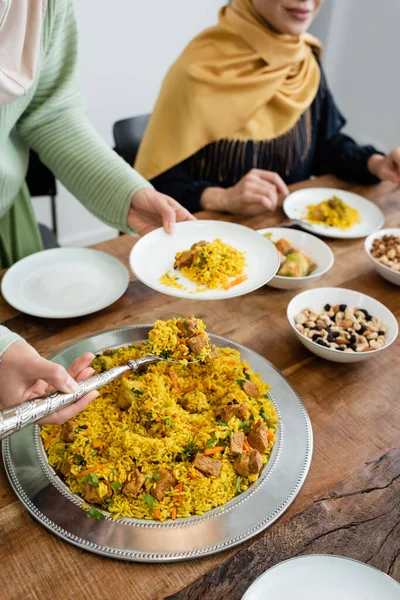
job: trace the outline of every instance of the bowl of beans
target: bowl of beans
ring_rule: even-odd
[[[385,279],[396,285],[400,285],[400,228],[387,228],[374,233],[367,237],[365,241],[365,249],[368,256],[371,260],[378,273]]]
[[[351,363],[365,360],[388,348],[396,340],[398,333],[398,326],[396,318],[383,304],[373,298],[359,292],[342,288],[315,288],[303,292],[294,297],[287,307],[287,316],[291,326],[301,343],[317,356],[334,362]]]

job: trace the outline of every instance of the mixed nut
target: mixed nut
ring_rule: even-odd
[[[384,265],[400,273],[400,237],[393,235],[385,235],[382,237],[374,240],[371,249],[371,255]]]
[[[294,318],[296,328],[300,333],[314,342],[324,347],[349,353],[370,351],[382,348],[386,342],[387,326],[378,319],[369,314],[367,310],[360,308],[350,308],[346,304],[334,305],[326,304],[323,310],[319,312],[307,307]]]

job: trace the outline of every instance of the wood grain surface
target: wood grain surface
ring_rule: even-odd
[[[283,291],[265,287],[245,296],[224,301],[196,302],[158,294],[132,277],[125,295],[113,305],[94,315],[69,320],[45,320],[24,315],[13,309],[0,296],[0,322],[22,335],[44,355],[48,356],[81,338],[119,326],[150,323],[157,319],[195,313],[207,323],[209,331],[230,338],[255,350],[273,362],[288,378],[304,401],[312,421],[314,434],[314,455],[309,475],[301,492],[286,514],[268,530],[246,544],[210,558],[171,565],[148,565],[117,562],[84,552],[58,539],[33,520],[16,498],[1,466],[0,474],[0,593],[2,599],[107,599],[115,596],[121,599],[157,600],[181,592],[176,598],[209,598],[208,585],[213,598],[237,598],[234,594],[234,577],[223,575],[236,558],[242,561],[241,594],[262,570],[288,557],[307,552],[335,553],[369,561],[399,580],[400,537],[398,523],[398,489],[400,425],[400,405],[398,395],[400,344],[398,340],[387,351],[364,363],[345,365],[326,362],[309,353],[296,339],[286,319],[286,306],[297,291]],[[363,240],[327,240],[335,255],[335,265],[325,277],[317,282],[318,286],[335,286],[355,289],[379,299],[400,319],[400,289],[378,276],[363,249]],[[385,213],[387,227],[400,226],[400,192],[385,184],[369,188],[350,186],[328,177],[296,185],[293,189],[312,185],[333,186],[353,190],[376,201]],[[255,228],[277,225],[286,219],[279,208],[274,214],[248,219],[210,213],[199,213],[198,218],[233,220]],[[123,236],[95,247],[115,256],[127,265],[134,238]],[[256,555],[271,544],[271,556],[259,561]],[[356,494],[352,492],[372,487],[385,489]]]

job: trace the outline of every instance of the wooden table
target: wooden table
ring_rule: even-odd
[[[162,295],[144,286],[132,277],[128,291],[116,304],[94,315],[72,320],[44,320],[26,316],[11,308],[0,297],[0,322],[21,334],[42,353],[47,356],[82,337],[119,326],[152,322],[156,319],[194,312],[207,323],[209,331],[228,337],[255,350],[273,362],[290,380],[304,401],[312,421],[314,434],[314,455],[307,481],[293,505],[277,523],[247,543],[213,557],[171,565],[148,565],[118,562],[82,551],[56,538],[32,519],[16,498],[1,467],[0,495],[0,595],[2,599],[128,599],[153,600],[168,597],[178,599],[239,599],[254,579],[269,566],[292,556],[310,553],[328,553],[348,556],[372,564],[400,581],[400,422],[399,383],[400,341],[395,342],[391,349],[364,363],[344,365],[324,361],[312,355],[297,341],[286,320],[286,306],[295,293],[263,288],[246,296],[223,302],[194,302]],[[345,241],[328,241],[335,254],[335,266],[317,285],[347,287],[369,294],[385,304],[400,319],[400,290],[377,275],[363,250],[363,240]],[[295,186],[327,185],[352,189],[376,201],[386,214],[386,226],[400,226],[400,192],[384,184],[371,188],[356,188],[326,177]],[[96,246],[128,263],[128,254],[135,240],[126,236]],[[275,226],[285,219],[280,208],[275,214],[250,219],[225,217],[253,227]],[[199,218],[222,218],[210,213],[200,213]]]

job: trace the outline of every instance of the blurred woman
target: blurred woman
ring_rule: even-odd
[[[371,185],[384,178],[400,184],[400,148],[396,149],[385,157],[371,146],[362,147],[341,131],[345,123],[328,88],[320,63],[321,45],[317,39],[306,33],[324,0],[234,0],[232,4],[221,8],[218,25],[203,32],[189,44],[167,75],[137,157],[135,168],[152,182],[158,190],[171,195],[193,212],[203,209],[245,214],[256,214],[276,208],[279,193],[284,196],[288,193],[287,184],[307,179],[311,176],[331,173],[344,180]]]

